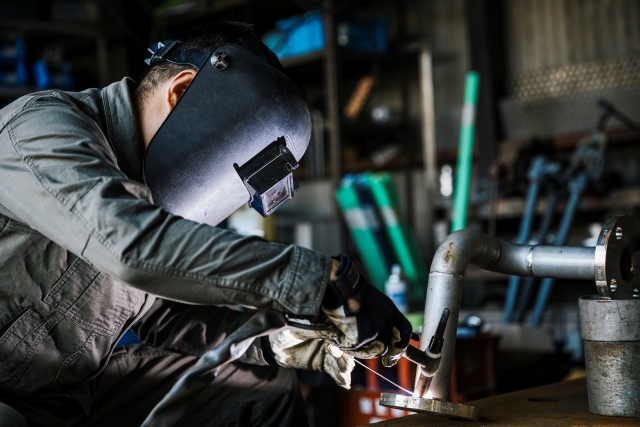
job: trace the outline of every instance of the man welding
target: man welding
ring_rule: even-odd
[[[138,426],[176,382],[208,350],[214,347],[251,317],[250,310],[272,308],[309,322],[332,322],[332,329],[321,334],[282,332],[256,340],[242,358],[222,369],[207,388],[185,411],[184,426],[303,426],[306,422],[293,368],[327,371],[342,387],[349,388],[354,358],[382,357],[384,365],[394,365],[409,343],[411,326],[389,299],[367,282],[347,256],[328,257],[305,248],[275,244],[212,227],[246,202],[267,216],[290,198],[298,188],[290,173],[306,149],[310,133],[309,114],[299,93],[283,73],[276,56],[253,36],[245,24],[221,23],[194,28],[159,46],[138,86],[128,78],[103,88],[76,92],[46,91],[23,97],[0,111],[0,426]],[[116,348],[117,341],[131,328],[143,343]],[[238,305],[246,308],[243,313],[223,306]]]

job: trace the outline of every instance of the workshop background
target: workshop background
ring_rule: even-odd
[[[27,93],[47,89],[77,90],[103,86],[129,75],[135,79],[143,73],[148,48],[190,26],[215,20],[236,20],[252,24],[256,35],[278,54],[287,73],[300,88],[310,109],[313,127],[311,145],[294,175],[301,188],[294,198],[267,220],[249,208],[239,210],[222,225],[243,234],[259,234],[272,241],[297,244],[329,254],[345,252],[355,257],[377,287],[387,291],[420,331],[429,264],[438,245],[454,229],[466,226],[511,242],[593,246],[605,220],[618,213],[640,217],[640,135],[636,123],[640,123],[640,3],[636,0],[394,0],[1,0],[0,5],[0,107]],[[548,298],[541,297],[541,283],[521,280],[525,289],[505,311],[510,277],[470,267],[467,271],[458,332],[451,401],[461,402],[585,375],[578,321],[577,297],[596,293],[594,282],[562,281],[547,286]],[[376,405],[380,391],[398,389],[358,365],[352,391],[340,390],[324,375],[301,371],[300,378],[312,426],[354,426],[407,414]],[[405,359],[391,370],[368,360],[369,367],[404,387],[413,388],[414,369]],[[598,150],[580,150],[595,137],[599,141]],[[523,218],[531,218],[529,235],[521,233]],[[526,202],[534,187],[539,197],[536,204]]]

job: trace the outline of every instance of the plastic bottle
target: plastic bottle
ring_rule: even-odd
[[[401,313],[406,313],[409,311],[408,302],[408,291],[407,283],[402,279],[400,266],[394,263],[391,267],[391,273],[385,284],[385,293],[394,303]]]

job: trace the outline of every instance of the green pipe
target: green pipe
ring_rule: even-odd
[[[400,200],[398,192],[391,175],[387,173],[372,174],[367,172],[366,177],[386,228],[388,236],[397,260],[401,267],[401,271],[409,282],[411,301],[417,304],[424,301],[426,295],[429,273],[427,265],[422,255],[416,238],[409,224],[402,219]]]
[[[358,194],[354,177],[347,176],[342,181],[340,186],[335,191],[335,196],[342,212],[362,261],[368,278],[376,287],[383,292],[385,283],[389,275],[390,267],[387,263],[381,246],[375,234],[380,227],[372,210],[373,206],[369,205],[363,205]]]
[[[470,190],[472,166],[473,148],[475,128],[475,115],[478,97],[479,79],[479,75],[472,71],[467,73],[464,94],[464,100],[459,141],[459,146],[458,159],[455,182],[451,230],[453,232],[465,228],[467,219],[469,195]]]

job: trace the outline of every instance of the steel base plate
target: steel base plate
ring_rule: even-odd
[[[381,393],[380,401],[380,405],[387,407],[410,411],[451,417],[465,420],[474,421],[479,418],[479,409],[475,407],[467,405],[453,403],[438,399],[419,398],[388,393]]]

